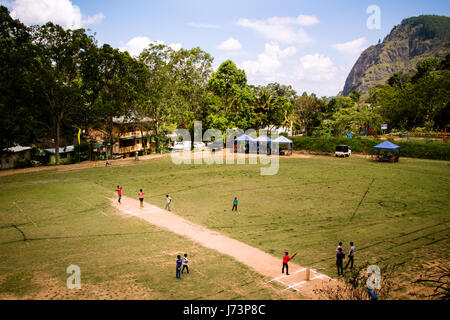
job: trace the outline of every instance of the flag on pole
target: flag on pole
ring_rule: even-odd
[[[78,135],[78,142],[80,146],[80,140],[81,132],[81,128],[79,128]]]

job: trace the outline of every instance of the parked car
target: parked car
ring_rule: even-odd
[[[204,142],[194,142],[194,149],[201,150],[205,150],[206,148],[206,146]]]
[[[182,142],[179,142],[175,143],[175,144],[171,149],[172,152],[176,152],[189,151],[191,150],[191,141],[186,141]]]
[[[337,146],[336,147],[335,156],[338,157],[349,157],[351,154],[351,150],[349,146],[347,145],[339,145]]]

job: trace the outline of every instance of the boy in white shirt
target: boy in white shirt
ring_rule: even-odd
[[[172,198],[168,196],[170,195],[166,195],[166,199],[167,203],[166,201],[167,210],[170,211],[171,211],[170,204],[172,199],[170,199]]]
[[[348,261],[345,267],[346,270],[349,264],[350,264],[350,270],[352,270],[354,261],[353,262],[354,257],[355,247],[353,242],[350,242],[350,246],[351,246],[348,256]],[[349,263],[351,262],[351,264]]]
[[[182,263],[183,267],[181,273],[185,272],[184,271],[184,269],[186,269],[188,274],[189,274],[188,261],[187,254],[184,254],[184,257],[182,259]]]

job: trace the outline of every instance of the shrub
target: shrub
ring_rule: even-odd
[[[25,168],[32,167],[32,164],[30,160],[28,159],[15,159],[14,162],[14,168]]]
[[[331,153],[335,151],[336,145],[349,145],[352,151],[357,153],[370,154],[373,146],[374,146],[384,141],[385,140],[373,139],[353,138],[351,139],[343,137],[318,138],[312,137],[289,137],[293,142],[293,146],[294,150],[305,150],[317,152],[327,152]],[[450,161],[450,144],[444,143],[405,142],[393,142],[401,147],[401,156],[416,158],[442,160]]]

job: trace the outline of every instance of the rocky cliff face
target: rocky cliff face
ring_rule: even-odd
[[[409,72],[414,72],[417,62],[427,57],[444,57],[450,50],[450,17],[428,15],[424,16],[414,17],[403,20],[401,24],[393,28],[390,34],[380,44],[367,48],[361,55],[353,67],[346,80],[342,94],[345,96],[356,90],[362,93],[366,93],[372,87],[378,84],[384,84],[391,75],[396,72],[408,73]]]

